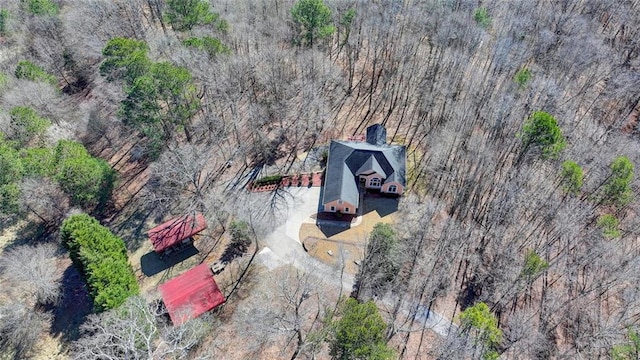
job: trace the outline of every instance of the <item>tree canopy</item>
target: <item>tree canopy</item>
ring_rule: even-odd
[[[294,21],[300,27],[303,43],[309,46],[313,46],[316,40],[331,36],[336,30],[332,20],[331,9],[325,4],[323,0],[298,0],[291,9],[291,14]]]
[[[582,168],[575,162],[570,160],[566,160],[568,161],[563,162],[562,167],[561,177],[564,191],[570,194],[575,195],[579,194],[582,186],[584,177]]]
[[[631,186],[634,174],[634,164],[625,156],[619,156],[610,164],[611,174],[603,187],[603,199],[605,203],[613,204],[619,206],[623,206],[629,203],[633,197],[633,192]]]
[[[148,70],[150,66],[150,61],[147,57],[148,47],[145,42],[127,38],[118,37],[109,40],[103,49],[102,53],[105,58],[100,67],[100,74],[104,76],[109,80],[122,79],[131,84],[136,78],[145,74]]]
[[[502,340],[502,331],[498,328],[496,316],[491,313],[487,304],[483,302],[479,302],[473,306],[469,307],[462,312],[460,316],[461,326],[462,330],[471,332],[476,338],[477,344],[481,346],[484,359],[498,359],[498,354],[496,348]]]
[[[525,123],[520,134],[525,147],[525,151],[532,147],[539,148],[544,158],[557,158],[562,150],[566,147],[566,143],[556,119],[548,113],[541,111],[535,111]]]
[[[44,133],[48,129],[51,124],[51,121],[38,115],[36,111],[30,107],[24,106],[13,107],[10,113],[11,119],[11,132],[12,138],[19,142],[23,146],[30,142],[34,138],[39,140],[42,143]]]
[[[71,197],[72,203],[82,206],[86,208],[90,208],[106,203],[110,197],[116,177],[116,173],[111,168],[107,162],[101,159],[93,157],[88,153],[82,144],[75,142],[66,140],[62,140],[57,145],[55,151],[55,178],[58,182],[63,190]]]
[[[393,358],[394,352],[385,344],[385,331],[387,326],[381,316],[375,304],[371,300],[363,304],[352,298],[348,298],[343,305],[340,311],[341,318],[334,323],[334,335],[330,342],[330,352],[332,359],[341,360],[360,359],[365,360],[381,360]]]
[[[169,22],[175,30],[180,31],[190,30],[194,27],[200,25],[206,25],[211,24],[219,20],[219,15],[211,11],[208,1],[198,0],[167,0],[167,7],[166,16]]]

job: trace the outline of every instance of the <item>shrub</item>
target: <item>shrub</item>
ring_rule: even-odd
[[[230,226],[230,230],[232,245],[240,250],[240,251],[245,252],[251,243],[251,237],[249,231],[249,225],[244,221],[233,221]]]
[[[52,75],[46,72],[43,68],[36,65],[29,61],[24,60],[19,62],[16,68],[15,72],[15,76],[19,79],[25,79],[33,81],[38,81],[47,82],[53,85],[57,85],[57,79]]]
[[[61,226],[60,233],[62,243],[69,249],[72,260],[85,276],[95,307],[98,311],[102,311],[118,307],[130,296],[138,293],[139,289],[133,270],[128,262],[126,249],[123,241],[112,233],[109,229],[103,226],[95,219],[86,214],[77,214],[66,219]]]
[[[532,76],[531,71],[525,67],[525,68],[520,69],[516,74],[514,78],[514,81],[518,84],[521,89],[525,87],[530,80]]]
[[[25,176],[32,176],[47,177],[53,175],[55,171],[54,152],[49,148],[39,148],[35,147],[33,148],[28,148],[22,151],[22,161],[23,163]]]
[[[50,0],[22,0],[22,2],[27,4],[28,11],[35,15],[47,15],[52,16],[57,15],[59,10],[58,5],[54,2]]]
[[[40,138],[41,142],[44,134],[51,124],[51,123],[48,119],[40,117],[35,110],[29,107],[21,106],[13,108],[10,113],[11,117],[10,123],[12,131],[12,137],[22,144],[27,144],[32,138]]]
[[[148,48],[147,44],[143,41],[139,41],[132,39],[117,37],[108,41],[102,52],[105,59],[100,66],[100,74],[105,77],[110,81],[117,79],[122,79],[131,84],[137,77],[146,74],[150,67],[151,63],[147,56]]]
[[[293,20],[299,27],[302,43],[309,46],[313,46],[316,40],[331,37],[336,29],[333,23],[331,9],[325,4],[323,0],[298,0],[291,9],[291,13]]]
[[[205,36],[200,38],[194,37],[184,40],[183,43],[186,46],[195,48],[206,52],[212,58],[220,54],[228,54],[232,51],[228,47],[223,44],[219,39],[207,36]]]
[[[597,221],[597,226],[601,228],[603,236],[608,239],[618,238],[621,237],[621,233],[618,228],[619,222],[617,218],[613,215],[609,214],[606,214],[599,217]]]
[[[8,33],[8,26],[7,26],[9,18],[9,14],[8,10],[4,9],[0,9],[0,36],[6,36]]]
[[[266,176],[262,178],[256,180],[254,183],[255,186],[260,186],[264,185],[277,184],[282,180],[282,175],[272,175],[270,176]]]
[[[543,259],[534,251],[530,249],[527,253],[525,257],[525,263],[522,270],[521,274],[526,277],[530,279],[538,275],[549,267],[549,263]]]
[[[464,310],[460,315],[461,327],[462,331],[469,331],[473,333],[476,340],[483,348],[482,353],[484,359],[498,359],[497,346],[502,342],[502,332],[498,327],[498,322],[496,317],[490,311],[489,307],[485,303],[481,302]]]
[[[482,7],[475,9],[473,16],[474,19],[478,25],[484,28],[486,28],[490,27],[491,23],[491,19],[486,8]]]

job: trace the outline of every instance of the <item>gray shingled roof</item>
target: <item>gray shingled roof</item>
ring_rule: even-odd
[[[324,191],[322,203],[325,204],[332,201],[340,199],[359,206],[359,200],[358,185],[356,175],[371,168],[387,178],[384,182],[395,181],[405,187],[406,155],[406,147],[399,145],[374,145],[367,142],[332,141],[329,150],[329,154],[325,178]]]
[[[387,176],[386,172],[383,170],[381,166],[376,159],[375,155],[371,154],[369,157],[355,173],[356,177],[360,175],[365,174],[371,170],[381,175],[386,178]]]

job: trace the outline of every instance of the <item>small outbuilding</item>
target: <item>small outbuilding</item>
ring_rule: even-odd
[[[172,219],[148,231],[148,235],[155,252],[160,253],[166,253],[179,246],[190,243],[193,236],[207,228],[206,220],[200,212],[194,215],[187,215]]]
[[[207,264],[201,264],[189,270],[181,275],[170,280],[159,286],[159,290],[162,296],[165,306],[174,325],[178,326],[211,310],[225,302],[224,296],[218,287],[214,279],[212,271]]]

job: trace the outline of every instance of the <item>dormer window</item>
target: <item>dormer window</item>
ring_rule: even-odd
[[[393,193],[397,193],[397,186],[395,185],[390,185],[388,189],[388,192]]]
[[[380,187],[381,185],[381,179],[376,177],[372,178],[371,177],[369,184],[370,187]]]

